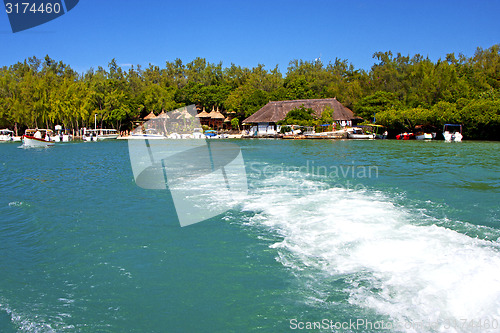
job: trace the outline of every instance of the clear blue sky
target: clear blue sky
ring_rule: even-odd
[[[47,53],[52,59],[61,60],[79,72],[100,66],[106,67],[113,57],[126,70],[130,64],[146,67],[151,63],[164,68],[165,62],[180,58],[186,63],[201,56],[212,62],[222,61],[225,68],[232,63],[251,68],[262,62],[270,70],[277,64],[284,75],[290,59],[314,60],[320,56],[324,64],[337,58],[346,59],[356,67],[368,70],[374,64],[373,53],[380,51],[400,52],[405,55],[421,54],[435,60],[453,52],[472,56],[477,46],[487,48],[500,42],[500,0],[420,0],[416,1],[394,0],[235,0],[231,1],[91,0],[80,0],[79,4],[65,15],[43,25],[16,34],[12,34],[5,10],[0,13],[0,66],[11,65],[32,56],[43,58]]]

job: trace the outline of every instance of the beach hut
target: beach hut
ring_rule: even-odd
[[[209,114],[210,118],[210,126],[215,129],[215,128],[220,129],[223,125],[223,124],[225,117],[222,113],[219,112],[219,108],[218,107],[216,112],[214,106]]]
[[[202,112],[196,115],[196,116],[194,117],[199,118],[201,126],[202,125],[210,126],[209,125],[209,121],[210,117],[209,112],[208,114],[205,110],[205,108],[204,106]]]

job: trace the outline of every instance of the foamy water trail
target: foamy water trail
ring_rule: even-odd
[[[11,318],[12,323],[18,328],[19,332],[48,333],[55,333],[56,331],[48,324],[43,322],[43,319],[39,318],[35,315],[18,313],[17,311],[13,310],[9,307],[4,299],[0,296],[0,311],[5,311]]]
[[[247,223],[270,229],[280,234],[283,240],[270,245],[278,250],[280,262],[296,271],[321,272],[320,275],[346,277],[348,303],[388,316],[399,330],[413,332],[433,331],[460,332],[480,331],[477,327],[463,326],[465,320],[485,323],[500,322],[500,242],[473,238],[450,229],[434,225],[423,215],[392,203],[390,199],[381,193],[366,191],[357,191],[334,188],[324,190],[320,182],[308,181],[296,176],[279,175],[261,182],[244,206],[244,210],[257,212]],[[315,187],[322,190],[301,194],[296,189]],[[329,289],[318,279],[316,288]]]

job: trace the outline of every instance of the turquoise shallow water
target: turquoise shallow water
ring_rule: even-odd
[[[230,210],[205,222],[180,228],[169,192],[140,189],[135,184],[129,161],[127,143],[123,141],[61,144],[49,149],[17,149],[18,144],[0,144],[0,159],[0,332],[288,332],[296,325],[329,320],[342,323],[360,319],[365,321],[391,323],[396,331],[470,331],[479,328],[463,327],[463,320],[480,323],[500,321],[500,144],[495,142],[466,142],[449,144],[442,142],[235,140],[242,150],[248,177],[249,195]],[[367,325],[343,331],[372,331]],[[214,203],[229,199],[213,193]],[[323,325],[317,331],[336,331]]]

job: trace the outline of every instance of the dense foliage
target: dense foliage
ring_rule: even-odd
[[[262,64],[250,69],[231,64],[227,69],[199,57],[185,65],[180,59],[166,63],[164,68],[152,65],[145,69],[139,66],[124,71],[113,58],[106,68],[91,69],[80,75],[68,65],[47,56],[42,60],[34,57],[7,67],[0,68],[0,127],[52,127],[58,123],[67,128],[93,127],[95,118],[100,126],[122,129],[131,128],[132,122],[151,112],[167,111],[186,104],[199,104],[209,109],[213,106],[229,111],[235,111],[240,122],[271,100],[322,98],[335,97],[361,117],[384,125],[394,131],[413,128],[417,125],[432,125],[438,128],[447,122],[464,124],[466,138],[499,139],[500,130],[500,44],[485,50],[479,47],[472,58],[448,53],[445,59],[434,62],[417,54],[412,57],[384,52],[374,54],[375,63],[369,71],[357,70],[346,60],[337,59],[332,63],[324,64],[320,61],[292,60],[284,77],[277,68],[266,70]],[[232,121],[232,127],[238,128],[238,122]],[[312,119],[296,119],[308,122]],[[328,119],[314,120],[320,123]]]

